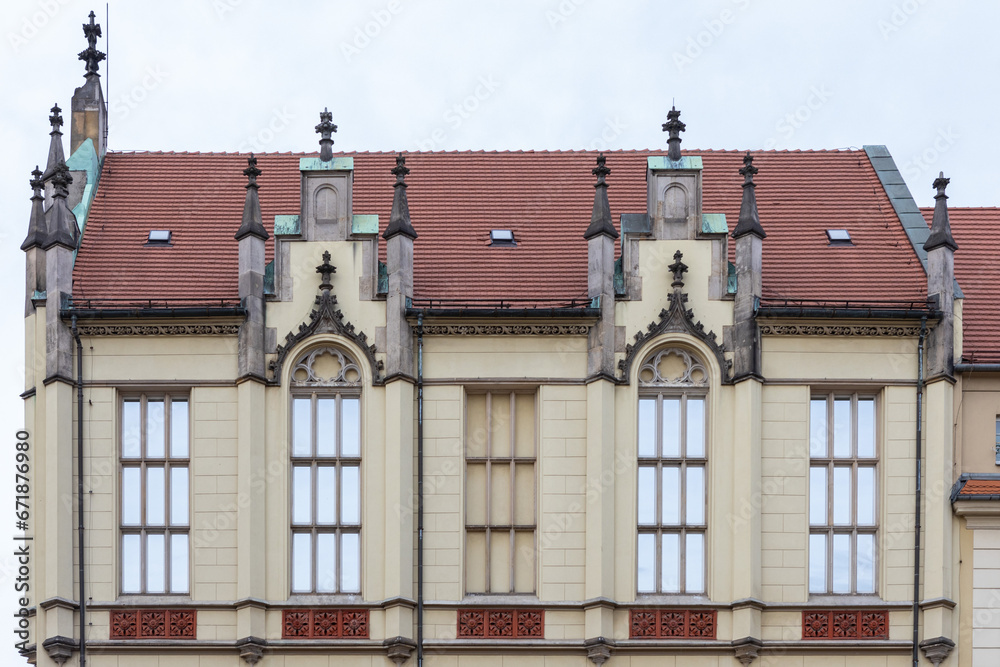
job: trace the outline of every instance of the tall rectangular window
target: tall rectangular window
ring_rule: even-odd
[[[360,471],[361,455],[360,396],[350,394],[314,392],[294,395],[292,399],[291,452],[291,587],[292,593],[361,593],[361,486]]]
[[[189,592],[189,460],[189,405],[187,395],[143,395],[124,398],[121,405],[121,491],[120,495],[121,573],[120,583],[122,594],[183,594]]]
[[[466,410],[466,592],[471,593],[533,593],[535,589],[536,547],[536,402],[534,393],[508,392],[468,394]]]
[[[813,396],[810,403],[809,540],[809,593],[850,593],[869,594],[875,592],[878,512],[878,458],[875,397],[855,394]]]
[[[706,395],[692,392],[671,392],[640,396],[638,422],[638,480],[637,593],[676,593],[699,594],[705,593],[706,550]]]

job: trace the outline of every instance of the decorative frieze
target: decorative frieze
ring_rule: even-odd
[[[196,611],[192,609],[181,610],[167,609],[140,609],[136,610],[110,611],[110,639],[196,639]]]
[[[480,335],[532,335],[555,336],[578,335],[585,336],[589,334],[589,325],[552,325],[493,324],[489,325],[423,325],[423,335],[475,336]]]
[[[761,335],[788,336],[838,336],[861,337],[917,337],[920,332],[920,326],[878,325],[841,325],[787,324],[760,324]]]
[[[717,626],[715,610],[665,608],[663,609],[642,608],[630,610],[630,638],[635,639],[716,639]]]
[[[888,610],[861,610],[839,609],[837,610],[803,610],[802,615],[802,636],[804,640],[871,640],[888,639]]]
[[[369,611],[365,609],[340,609],[319,608],[315,609],[287,609],[283,611],[282,624],[282,638],[287,639],[329,639],[333,638],[354,639],[367,639],[369,635]]]
[[[220,336],[239,335],[240,324],[178,324],[176,325],[79,325],[78,330],[80,335],[85,336],[156,336],[179,335],[203,335]]]
[[[471,609],[458,611],[458,638],[544,638],[544,610],[538,609]]]

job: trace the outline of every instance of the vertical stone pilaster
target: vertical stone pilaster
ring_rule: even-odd
[[[732,493],[731,522],[732,554],[740,554],[732,559],[732,596],[734,600],[761,599],[761,518],[759,508],[754,508],[749,512],[744,511],[743,503],[760,497],[762,437],[761,425],[762,385],[757,378],[749,378],[734,385],[733,423],[741,425],[734,433]],[[733,608],[733,638],[761,638],[761,610],[757,605],[747,604]]]
[[[586,470],[587,478],[585,520],[586,533],[585,598],[591,600],[600,598],[615,599],[614,582],[616,566],[615,559],[615,499],[616,495],[615,434],[615,385],[605,377],[591,382],[587,387],[587,447]],[[585,609],[585,637],[614,637],[613,618],[613,607],[604,605],[595,605]]]

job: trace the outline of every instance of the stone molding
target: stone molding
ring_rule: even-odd
[[[171,325],[79,325],[78,329],[80,336],[147,336],[188,335],[232,336],[238,335],[240,328],[239,324],[175,324]]]
[[[835,336],[858,337],[919,337],[920,326],[880,325],[831,325],[809,324],[759,324],[761,335],[786,336]]]
[[[573,335],[585,336],[589,334],[590,325],[539,325],[517,324],[463,325],[433,325],[423,324],[423,332],[424,336],[445,335],[472,336],[479,335],[544,335],[549,336],[556,335],[560,336]]]

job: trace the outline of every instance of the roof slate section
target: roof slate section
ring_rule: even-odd
[[[591,217],[593,197],[592,167],[598,152],[464,152],[407,154],[407,192],[413,225],[420,235],[415,244],[415,296],[443,298],[566,298],[586,296],[587,244],[582,237]],[[154,153],[108,153],[74,272],[74,296],[81,298],[236,298],[238,245],[233,238],[243,214],[245,154]],[[764,296],[815,299],[922,299],[927,291],[923,270],[864,151],[755,152],[758,209],[767,237],[764,248]],[[258,154],[261,209],[266,230],[271,234],[275,215],[299,214],[300,154]],[[703,212],[725,214],[732,226],[738,218],[742,192],[742,151],[685,151],[703,157]],[[382,232],[390,218],[395,153],[354,153],[353,214],[378,215]],[[664,155],[666,151],[622,151],[605,153],[611,173],[608,195],[613,218],[646,211],[646,157]],[[489,247],[490,229],[512,229],[518,242],[515,247]],[[144,246],[149,229],[171,229],[173,248]],[[855,246],[829,247],[825,229],[848,228]],[[266,245],[268,262],[273,254],[273,233]]]

